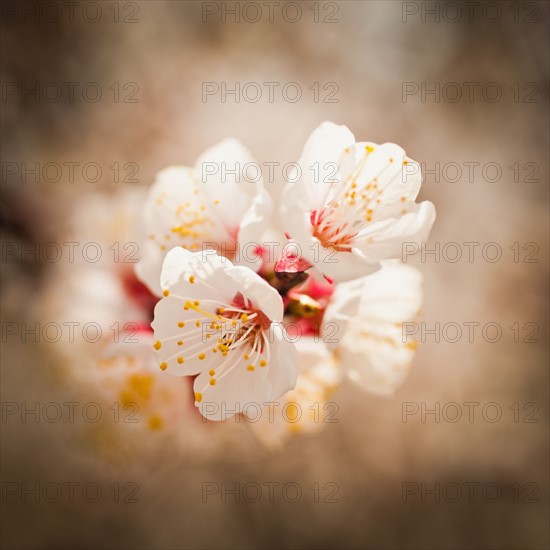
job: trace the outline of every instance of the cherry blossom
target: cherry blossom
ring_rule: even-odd
[[[289,236],[298,246],[303,259],[315,265],[324,274],[337,282],[351,280],[376,271],[382,260],[400,257],[403,243],[408,242],[422,243],[426,240],[435,219],[434,205],[428,201],[415,203],[421,184],[421,175],[418,163],[408,158],[402,148],[392,143],[377,144],[368,142],[357,142],[347,127],[325,122],[314,131],[307,141],[296,171],[285,187],[282,198],[281,216]]]

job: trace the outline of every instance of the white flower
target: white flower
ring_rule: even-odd
[[[161,369],[179,376],[197,376],[194,383],[196,405],[205,417],[212,420],[223,420],[243,410],[248,403],[261,404],[275,400],[294,387],[297,375],[296,352],[294,345],[285,339],[286,333],[281,323],[283,316],[283,302],[277,291],[249,268],[238,266],[210,251],[193,253],[178,247],[169,252],[164,262],[161,275],[163,297],[155,308],[155,318],[152,324],[155,334],[155,351]]]
[[[403,323],[417,321],[422,301],[422,276],[415,268],[397,263],[386,263],[378,272],[354,281],[339,284],[324,317],[324,325],[335,335],[338,342],[331,345],[340,364],[349,379],[370,392],[382,395],[391,394],[404,380],[415,353],[417,342],[403,338]],[[339,330],[335,333],[334,322]]]
[[[319,431],[326,423],[337,422],[336,414],[338,409],[338,404],[329,402],[330,396],[340,383],[341,372],[334,358],[323,343],[317,341],[312,337],[302,337],[296,343],[300,368],[296,386],[293,390],[285,394],[277,403],[273,403],[266,407],[256,419],[250,417],[250,425],[258,439],[268,447],[279,447],[287,437],[298,434],[313,433]]]
[[[170,167],[157,174],[157,179],[149,194],[145,209],[145,221],[147,237],[141,248],[141,257],[136,269],[137,275],[156,295],[160,295],[159,276],[166,252],[177,245],[194,252],[210,246],[238,263],[258,270],[260,262],[249,245],[254,242],[266,227],[272,208],[271,200],[256,172],[252,173],[257,165],[248,150],[236,140],[229,139],[208,150],[200,157],[194,167]]]
[[[282,218],[290,238],[300,246],[302,256],[315,265],[326,275],[338,282],[350,280],[375,271],[380,267],[380,260],[401,257],[401,249],[404,242],[425,242],[435,218],[435,209],[431,202],[414,203],[421,187],[421,175],[418,163],[406,157],[404,150],[391,142],[380,145],[368,142],[357,142],[347,127],[324,122],[309,137],[299,162],[299,168],[283,191]]]

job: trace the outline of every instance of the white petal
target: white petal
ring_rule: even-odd
[[[252,371],[248,370],[245,363],[239,362],[224,374],[216,379],[216,385],[210,385],[211,376],[204,372],[195,379],[194,388],[198,407],[202,415],[209,420],[223,421],[243,411],[252,405],[251,409],[262,407],[264,402],[268,402],[273,388],[268,378],[268,368],[257,368]]]
[[[373,224],[357,238],[353,240],[353,246],[360,250],[363,255],[370,262],[375,263],[385,259],[401,258],[403,254],[403,245],[410,243],[421,245],[426,242],[436,217],[434,205],[429,200],[418,204],[414,203],[406,203],[405,213],[394,213],[392,217]],[[395,208],[400,210],[404,207],[400,206]]]
[[[417,315],[422,303],[422,275],[417,269],[397,262],[384,263],[381,270],[366,278],[359,305],[359,315],[365,318],[369,317],[393,323],[400,323],[411,320]]]
[[[302,253],[306,258],[307,250],[311,247],[312,239],[312,228],[310,220],[310,210],[304,187],[300,182],[287,184],[286,192],[282,196],[281,217],[285,232],[302,247]]]
[[[368,194],[379,200],[381,204],[391,204],[400,202],[404,196],[406,200],[415,200],[420,189],[422,181],[420,167],[417,162],[407,157],[404,150],[399,146],[393,143],[385,143],[380,145],[368,142],[359,142],[346,154],[342,156],[341,164],[347,167],[348,173],[342,172],[342,183],[348,182],[353,179],[359,189],[370,184],[377,189],[370,188]],[[353,162],[347,164],[343,162],[353,156]],[[376,201],[372,207],[376,211],[377,205]]]
[[[240,247],[240,251],[239,264],[246,266],[257,272],[261,266],[261,257],[254,255],[254,248],[262,242],[259,238],[266,230],[268,226],[272,210],[272,200],[266,189],[260,188],[251,205],[243,216],[240,226],[238,236],[238,240]]]
[[[343,339],[347,329],[348,324],[353,318],[357,317],[361,300],[371,276],[359,278],[351,281],[337,284],[323,317],[323,322],[321,334],[323,341],[329,349],[334,349],[339,345]]]
[[[326,121],[314,130],[307,140],[298,163],[301,169],[301,182],[307,193],[310,210],[314,210],[322,206],[333,184],[330,180],[337,180],[337,170],[340,156],[344,149],[354,144],[355,139],[350,130],[345,125],[339,125]]]
[[[345,326],[344,335],[337,348],[337,354],[349,378],[370,392],[381,394],[390,394],[403,381],[413,358],[417,343],[403,340],[402,323],[415,320],[418,315],[422,300],[421,285],[422,279],[420,273],[413,267],[390,263],[383,266],[381,270],[356,282],[339,285],[337,292],[337,301],[328,313],[328,319],[335,319]],[[357,311],[353,314],[352,297],[360,294]]]
[[[283,303],[281,298],[277,291],[265,281],[248,268],[241,266],[237,266],[226,269],[226,275],[235,281],[236,285],[241,293],[247,298],[251,300],[256,308],[261,310],[271,321],[281,321],[283,316]]]
[[[403,383],[407,376],[415,351],[404,348],[397,348],[393,349],[386,345],[376,343],[372,341],[356,348],[352,345],[344,347],[337,353],[341,363],[347,365],[347,378],[369,393],[380,395],[392,395],[397,388]]]
[[[349,252],[342,252],[330,247],[324,247],[314,238],[311,239],[316,243],[306,248],[309,250],[307,258],[325,275],[334,280],[339,282],[343,282],[356,279],[370,273],[377,271],[380,267],[379,262],[371,260],[365,257],[362,250],[358,248],[354,248]],[[312,248],[315,252],[311,252]]]
[[[231,261],[211,251],[191,252],[181,248],[174,248],[168,252],[164,261],[160,278],[163,289],[167,289],[180,283],[180,287],[176,286],[175,291],[192,289],[192,296],[198,298],[211,297],[213,291],[221,299],[231,299],[234,286],[228,284],[224,271],[233,267]],[[199,277],[210,286],[200,285],[190,287],[188,279],[192,275]]]
[[[270,401],[275,401],[279,399],[286,393],[294,388],[297,382],[298,370],[298,359],[296,347],[294,343],[290,342],[285,330],[280,323],[274,323],[269,334],[270,340],[270,351],[271,359],[269,372],[269,376],[272,386],[272,392],[270,397]]]
[[[203,153],[198,159],[195,167],[197,176],[201,186],[216,203],[216,213],[226,227],[237,229],[255,197],[263,187],[263,180],[254,167],[259,166],[255,161],[250,152],[237,139],[226,139]]]

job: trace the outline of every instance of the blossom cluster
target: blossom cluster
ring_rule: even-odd
[[[402,324],[418,319],[422,300],[420,272],[399,262],[403,243],[425,243],[436,216],[431,202],[415,202],[422,182],[419,166],[398,145],[357,142],[347,127],[325,122],[311,134],[282,191],[281,206],[276,209],[261,177],[245,178],[238,168],[255,162],[251,154],[238,140],[228,139],[206,151],[192,167],[174,166],[161,171],[144,201],[143,214],[136,217],[143,239],[136,271],[112,274],[124,289],[129,311],[138,309],[140,346],[105,346],[97,363],[102,374],[93,376],[149,413],[148,427],[157,429],[189,412],[183,405],[189,397],[205,420],[223,421],[236,416],[246,419],[259,438],[271,445],[291,434],[320,428],[319,413],[344,379],[371,393],[390,395],[403,381],[414,356],[416,343],[402,339]],[[276,405],[301,412],[291,422],[283,416],[257,415],[257,411]],[[183,376],[194,387],[172,382]]]

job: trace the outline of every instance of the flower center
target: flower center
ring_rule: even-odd
[[[315,210],[311,211],[310,216],[310,222],[313,228],[313,236],[317,238],[324,247],[330,247],[342,252],[350,252],[352,247],[351,243],[357,232],[354,227],[345,222],[343,223],[335,218],[336,209],[328,207],[319,211]]]
[[[250,300],[239,293],[229,303],[220,305],[215,312],[209,312],[203,309],[200,301],[186,300],[184,309],[192,309],[208,319],[208,326],[206,336],[207,340],[216,334],[217,342],[212,349],[213,353],[220,353],[225,357],[231,352],[237,352],[230,357],[235,357],[236,361],[244,360],[247,370],[254,371],[257,366],[266,367],[269,361],[269,337],[267,333],[271,325],[269,318],[261,311],[255,308]],[[218,372],[212,371],[212,376],[217,375],[221,378],[221,373],[229,371],[236,366],[236,362],[223,361],[222,366],[226,366]],[[198,359],[206,359],[206,354],[201,350],[198,354]],[[197,328],[201,328],[201,322],[197,319],[196,324]],[[203,343],[197,346],[202,347]]]
[[[271,323],[268,317],[260,310],[253,308],[252,303],[239,293],[233,298],[231,306],[217,309],[218,318],[223,323],[218,323],[217,327],[220,331],[220,336],[218,340],[218,349],[224,354],[237,348],[242,347],[252,353],[262,354],[265,348],[264,331],[268,330]]]

